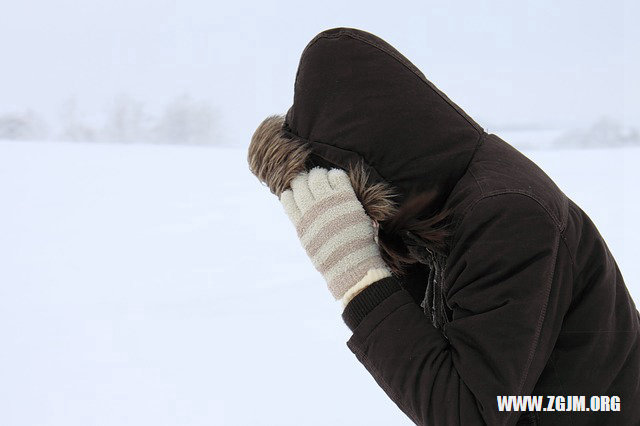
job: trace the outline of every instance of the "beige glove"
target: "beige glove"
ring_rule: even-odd
[[[327,169],[316,167],[307,172],[302,172],[292,180],[291,187],[281,194],[280,199],[288,216],[295,226],[302,244],[316,269],[323,275],[334,298],[341,299],[344,307],[359,292],[374,282],[392,274],[381,257],[375,238],[375,233],[372,222],[356,196],[347,173],[340,169]]]

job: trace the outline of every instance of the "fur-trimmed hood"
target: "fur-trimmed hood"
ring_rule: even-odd
[[[398,189],[397,201],[401,205],[409,195],[431,191],[435,193],[430,209],[433,214],[440,209],[456,183],[464,173],[481,139],[483,129],[430,82],[419,69],[387,42],[372,34],[358,29],[340,27],[321,32],[310,41],[302,52],[295,80],[293,104],[287,112],[284,125],[285,133],[308,143],[311,150],[311,160],[315,165],[348,169],[350,163],[361,161],[375,182],[385,182]]]
[[[412,63],[386,42],[370,33],[352,28],[334,28],[320,33],[307,44],[301,56],[294,87],[294,102],[285,115],[274,115],[266,118],[255,131],[249,149],[249,166],[253,173],[278,196],[299,172],[317,166],[348,170],[355,190],[366,211],[380,226],[380,242],[384,257],[397,275],[403,274],[403,266],[417,261],[415,253],[410,250],[412,245],[426,245],[435,252],[446,253],[446,220],[448,212],[442,210],[442,206],[453,187],[464,173],[479,143],[483,130],[429,81]]]

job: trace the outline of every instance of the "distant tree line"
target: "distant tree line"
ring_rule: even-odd
[[[609,117],[603,117],[587,128],[568,131],[554,141],[554,147],[562,148],[566,147],[577,148],[602,147],[614,147],[635,146],[640,145],[640,132],[635,128],[624,126],[617,121]]]
[[[54,140],[94,142],[179,144],[216,145],[216,116],[211,106],[206,101],[196,100],[187,95],[178,96],[170,101],[159,114],[151,114],[145,110],[143,103],[127,95],[119,95],[114,100],[98,123],[90,122],[83,117],[74,98],[67,100],[61,109],[58,129],[53,130],[43,117],[30,108],[24,111],[0,114],[0,139],[17,140]]]

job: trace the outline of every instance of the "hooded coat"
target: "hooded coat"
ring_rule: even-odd
[[[350,28],[335,28],[319,33],[303,50],[296,76],[293,103],[284,120],[283,131],[310,146],[312,165],[347,169],[355,161],[364,164],[374,181],[387,183],[398,189],[400,206],[410,195],[432,190],[436,195],[430,206],[431,214],[449,208],[451,230],[446,253],[437,258],[425,243],[413,246],[429,260],[413,266],[405,277],[391,276],[372,284],[353,298],[342,314],[353,334],[346,344],[391,399],[417,425],[640,425],[640,317],[614,258],[590,217],[554,183],[542,169],[498,136],[488,133],[428,80],[420,70],[388,43],[368,32]],[[498,395],[584,396],[587,408],[593,395],[619,396],[621,410],[604,412],[553,411],[498,411]]]

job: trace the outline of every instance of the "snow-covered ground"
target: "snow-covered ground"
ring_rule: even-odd
[[[8,426],[169,425],[389,425],[412,424],[388,398],[345,345],[350,334],[320,275],[313,269],[276,197],[247,171],[245,150],[163,146],[17,142],[0,141],[0,374],[0,424]],[[640,302],[640,267],[637,262],[637,248],[640,244],[640,203],[636,196],[640,182],[640,147],[610,150],[525,151],[589,214],[607,241],[636,300]]]

